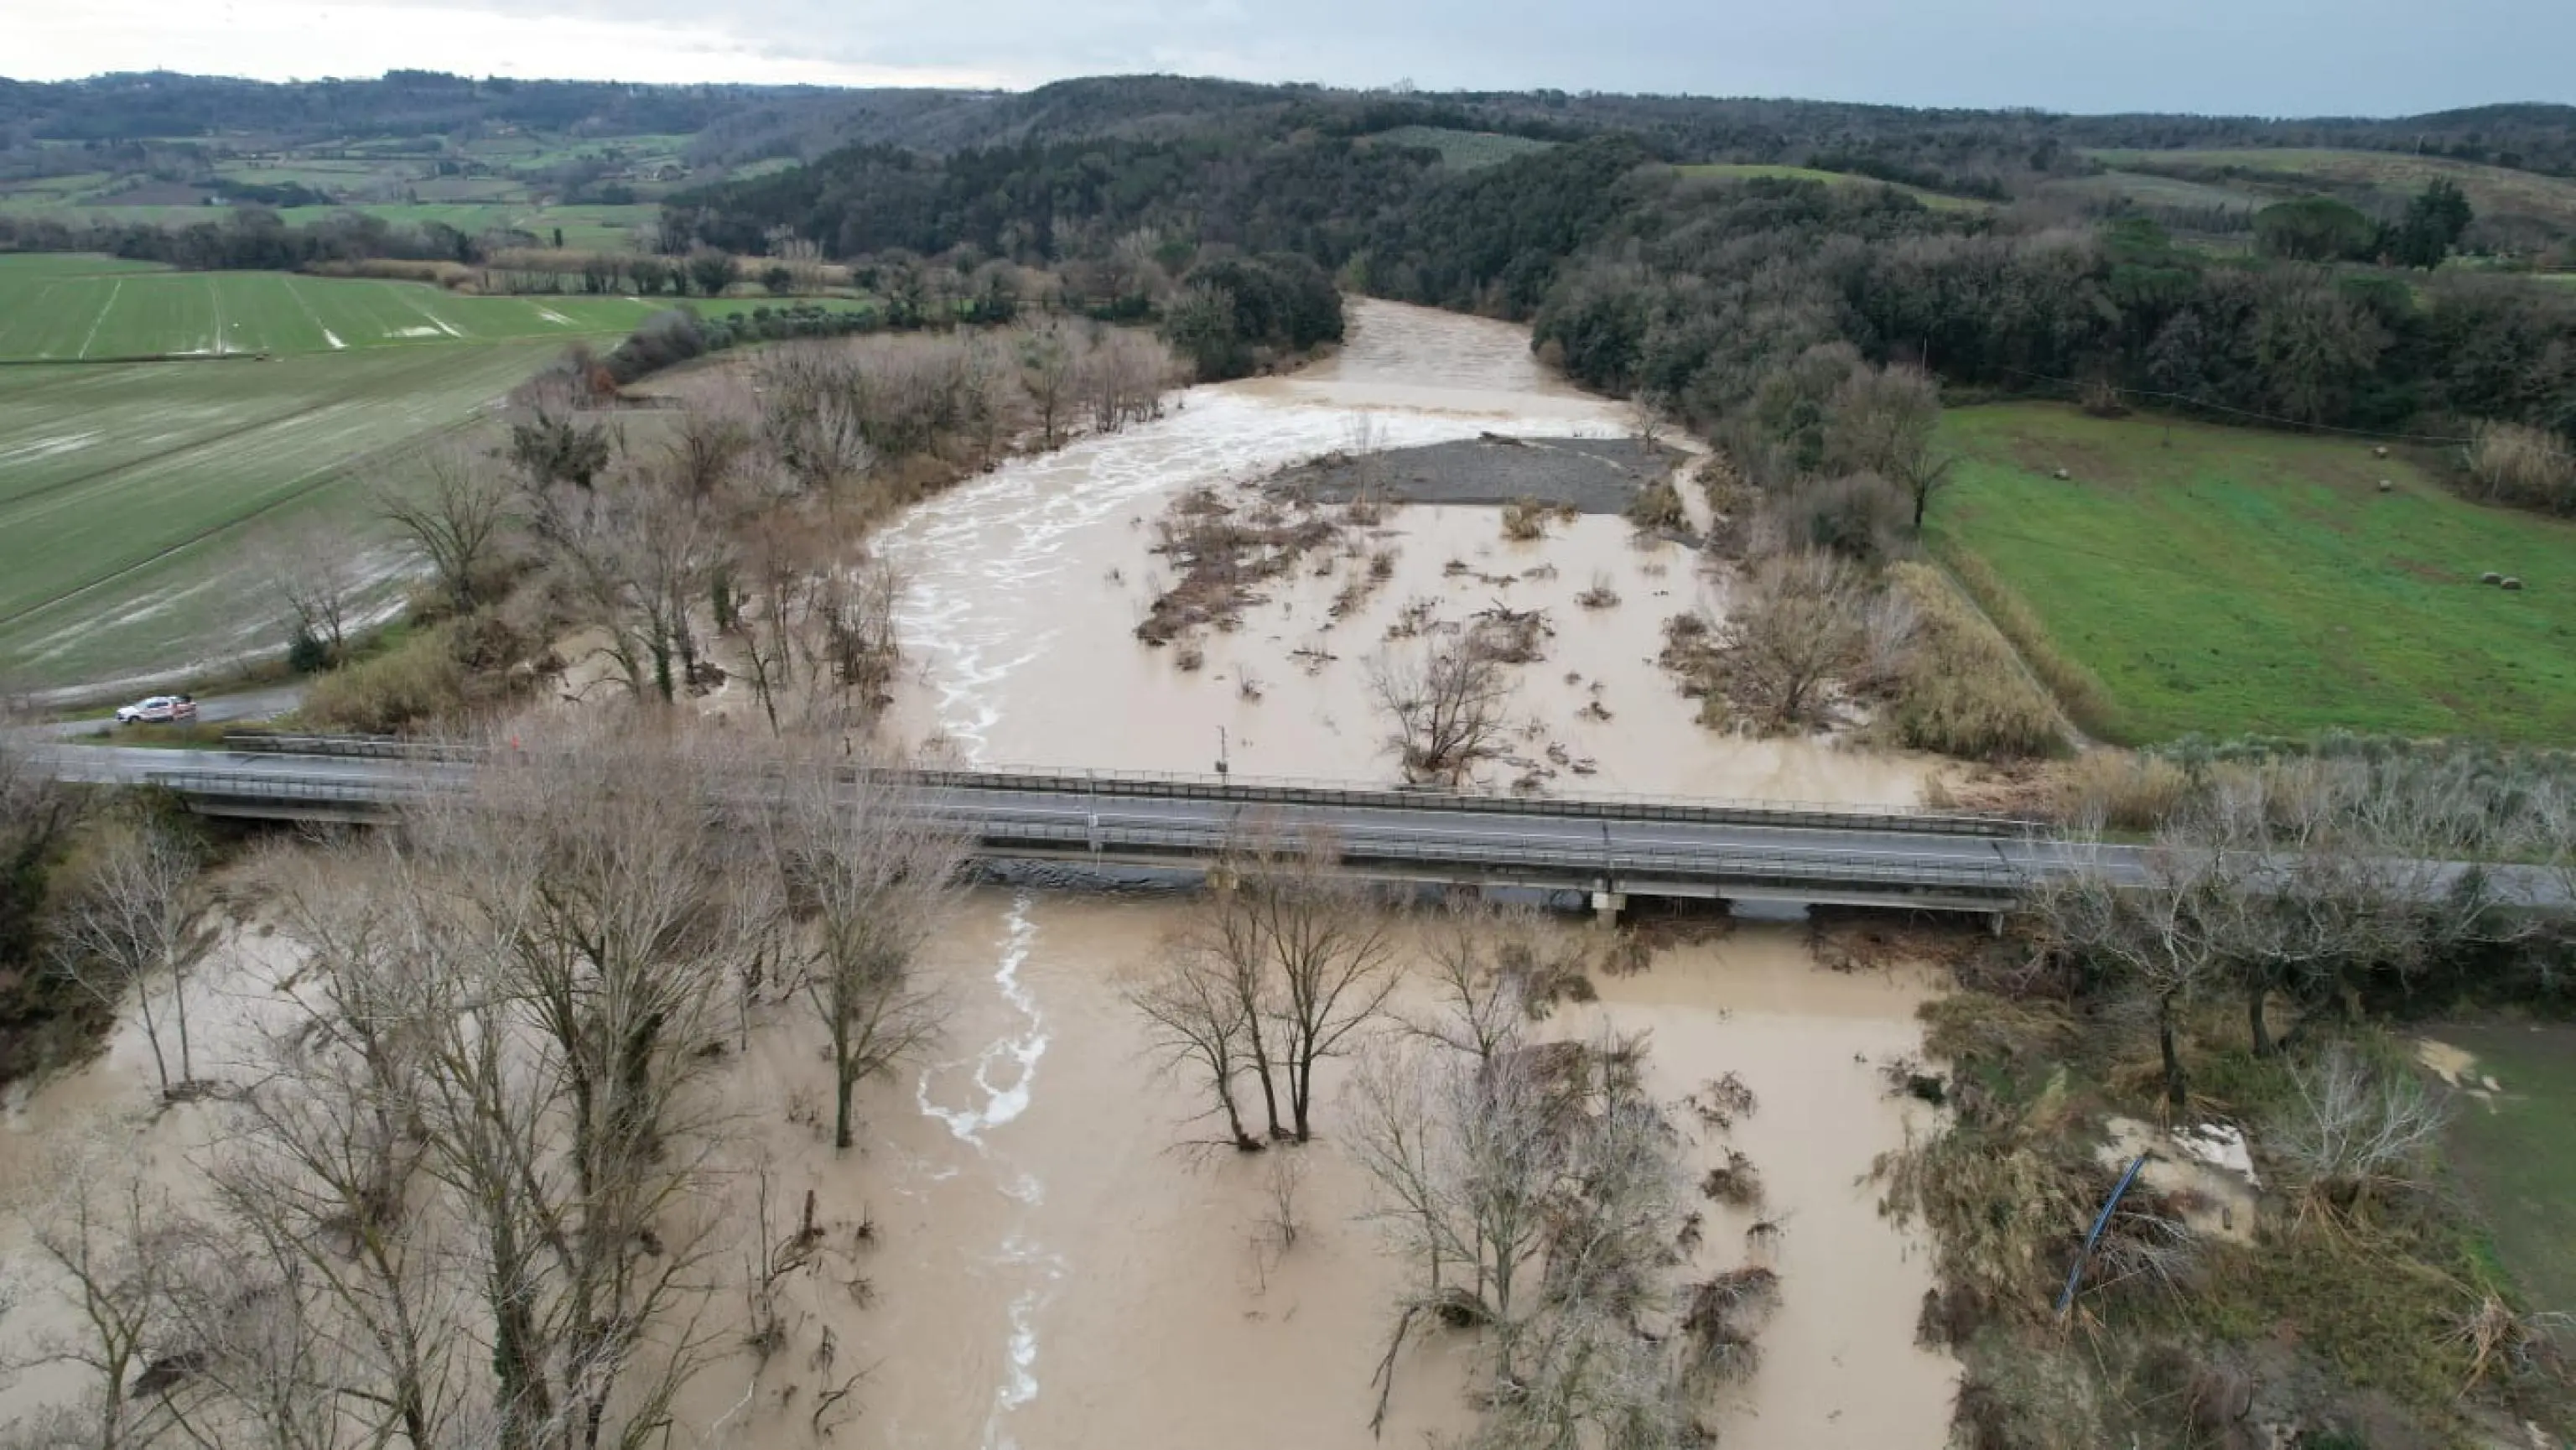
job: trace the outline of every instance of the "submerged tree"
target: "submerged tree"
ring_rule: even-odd
[[[951,910],[966,852],[962,838],[930,817],[900,778],[872,761],[852,770],[833,757],[820,755],[791,764],[771,846],[788,911],[788,976],[817,1011],[829,1036],[834,1085],[834,1147],[853,1147],[852,1097],[857,1084],[912,1055],[928,1043],[940,1027],[939,1000],[915,981],[914,961]]]
[[[85,882],[60,910],[54,929],[56,962],[75,983],[113,1009],[133,992],[162,1093],[168,1096],[188,1091],[195,1082],[189,1003],[191,980],[218,938],[212,901],[201,880],[204,860],[196,844],[157,820],[138,816],[111,825],[91,861]],[[169,1048],[176,1048],[177,1076],[173,1077]]]
[[[1506,668],[1469,631],[1445,635],[1413,651],[1383,651],[1368,662],[1368,681],[1372,694],[1393,728],[1387,744],[1398,756],[1408,780],[1456,785],[1480,762],[1499,753],[1507,731],[1512,688]]]
[[[1283,836],[1258,825],[1244,832],[1212,873],[1212,887],[1151,969],[1125,989],[1126,1000],[1147,1019],[1154,1046],[1169,1063],[1204,1081],[1234,1147],[1253,1152],[1263,1145],[1246,1127],[1241,1094],[1258,1089],[1269,1139],[1306,1142],[1313,1136],[1315,1072],[1321,1062],[1347,1051],[1354,1034],[1379,1016],[1396,983],[1391,921],[1363,884],[1340,872],[1330,837],[1317,834]]]

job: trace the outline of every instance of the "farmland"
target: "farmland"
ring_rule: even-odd
[[[467,343],[604,338],[621,335],[678,299],[613,296],[470,296],[415,282],[323,278],[264,272],[174,272],[105,259],[46,255],[0,258],[0,362],[265,354],[287,355]],[[749,299],[715,299],[691,303],[709,315],[729,315],[763,304]]]
[[[2231,150],[2093,150],[2086,154],[2110,168],[2246,187],[2270,193],[2269,201],[2317,190],[2379,192],[2395,197],[2414,193],[2433,180],[2445,178],[2459,185],[2480,215],[2519,215],[2576,228],[2576,180],[2476,164],[2448,158],[2392,152],[2289,148],[2250,148]]]
[[[2036,621],[2039,647],[2093,676],[2104,699],[2082,723],[2093,732],[2130,743],[2168,739],[2190,732],[2304,734],[2330,729],[2560,743],[2576,733],[2576,526],[2467,504],[2404,459],[2376,459],[2364,444],[2141,418],[2103,421],[2054,404],[2009,404],[1954,410],[1945,437],[1962,457],[1954,485],[1934,501],[1927,529],[1935,554],[1961,571],[2011,630],[2017,613]],[[2522,577],[2529,587],[2510,593],[2478,582],[2486,570]]]
[[[1506,134],[1415,126],[1404,126],[1380,133],[1370,139],[1377,144],[1432,149],[1440,153],[1445,167],[1454,170],[1472,170],[1501,163],[1521,155],[1547,150],[1552,143]]]
[[[545,344],[499,343],[312,355],[265,364],[212,365],[180,363],[0,369],[0,659],[14,679],[43,686],[185,662],[271,640],[274,611],[243,548],[253,534],[300,519],[326,522],[339,545],[367,554],[360,523],[369,486],[399,481],[419,440],[461,427],[552,355]]]
[[[1681,166],[1679,170],[1684,176],[1721,180],[1741,180],[1766,178],[1811,181],[1833,186],[1886,186],[1916,198],[1926,206],[1937,209],[1970,210],[1985,208],[1987,202],[1935,192],[1919,187],[1891,183],[1856,174],[1780,164],[1750,163],[1710,163]]]

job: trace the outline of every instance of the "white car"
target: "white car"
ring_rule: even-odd
[[[116,710],[114,718],[118,724],[149,723],[175,723],[195,720],[198,708],[190,695],[183,694],[150,697]]]

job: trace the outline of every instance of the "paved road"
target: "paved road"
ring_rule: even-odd
[[[1621,806],[1605,802],[1597,813],[1559,814],[1579,804],[1551,801],[1548,814],[1522,813],[1489,801],[1473,811],[1369,791],[1373,804],[1279,804],[1236,799],[1092,793],[1060,787],[1018,788],[1006,782],[933,788],[923,795],[929,807],[992,838],[1083,847],[1168,844],[1175,854],[1200,854],[1251,819],[1283,826],[1327,826],[1344,852],[1512,865],[1542,863],[1585,874],[1605,858],[1617,861],[1622,877],[1686,876],[1711,862],[1782,876],[1907,881],[1995,892],[2007,890],[2019,872],[2067,869],[2077,861],[2069,846],[2049,840],[1870,828],[1864,815],[1853,826],[1621,819]],[[272,791],[283,800],[300,791],[392,794],[465,769],[411,761],[243,752],[179,752],[127,747],[61,747],[53,752],[65,777],[110,784],[154,780],[251,795]],[[2143,871],[2138,851],[2110,847],[2104,858],[2123,874]]]
[[[198,698],[198,722],[248,724],[268,721],[294,710],[301,702],[307,689],[301,684]],[[34,733],[60,738],[111,733],[118,729],[112,715],[102,717],[50,723],[32,728]]]
[[[1520,805],[1487,799],[1472,809],[1355,786],[1345,802],[1277,804],[1209,796],[1205,783],[1176,783],[1172,799],[1127,788],[1117,795],[986,775],[925,790],[923,800],[942,817],[979,835],[993,853],[1102,854],[1114,859],[1206,859],[1246,822],[1328,827],[1345,858],[1383,875],[1407,879],[1524,880],[1575,887],[1604,875],[1637,894],[1773,896],[1812,901],[1893,901],[1923,893],[1954,909],[1988,909],[2035,878],[2089,868],[2131,884],[2148,879],[2150,853],[2137,846],[2076,844],[2046,836],[1949,833],[1862,815],[1843,826],[1800,815],[1781,825],[1743,818],[1683,820],[1634,818],[1661,807],[1554,800]],[[108,783],[162,782],[201,793],[290,802],[299,794],[384,799],[463,773],[469,766],[336,756],[63,746],[51,751],[64,778]],[[2567,884],[2553,872],[2508,866],[2490,872],[2506,900],[2567,906]],[[2403,873],[2414,889],[2431,896],[2471,868],[2430,861]]]

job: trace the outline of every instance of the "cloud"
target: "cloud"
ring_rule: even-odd
[[[1159,71],[1366,86],[1408,78],[1428,89],[1544,87],[1716,95],[1783,95],[1915,105],[2032,106],[2069,111],[2192,110],[2266,114],[2395,114],[2496,100],[2576,98],[2563,56],[2576,51],[2576,8],[2556,0],[2455,0],[2436,25],[2398,0],[2175,0],[2150,8],[2068,5],[2059,0],[1813,0],[1793,6],[1769,0],[1305,0],[1290,6],[1243,0],[985,0],[969,5],[903,0],[744,0],[725,8],[693,0],[291,0],[68,0],[12,19],[12,69],[33,65],[47,78],[154,67],[269,77],[373,74],[391,66],[565,78],[1021,86],[1082,74]]]

